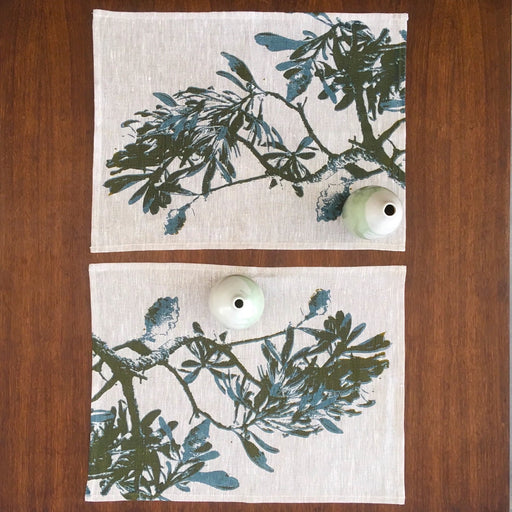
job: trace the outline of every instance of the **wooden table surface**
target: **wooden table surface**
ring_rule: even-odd
[[[3,0],[0,4],[0,107],[1,339],[4,360],[0,367],[0,508],[2,512],[179,510],[184,511],[335,511],[494,512],[508,510],[509,396],[508,314],[509,286],[510,8],[509,0],[310,0],[302,2],[287,0],[192,0],[188,2],[148,0]],[[88,263],[120,261],[195,262],[272,266],[312,265],[325,266],[407,264],[406,303],[406,505],[402,507],[364,504],[302,505],[183,504],[84,503],[89,435],[91,353]],[[260,10],[349,12],[388,11],[409,12],[407,87],[407,249],[405,253],[333,251],[188,251],[110,254],[90,254],[91,187],[93,138],[93,70],[91,20],[93,8],[145,11],[199,10]]]

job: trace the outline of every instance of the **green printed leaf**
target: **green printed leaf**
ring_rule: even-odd
[[[128,204],[133,204],[142,198],[146,192],[150,184],[149,181],[148,181],[131,196],[128,202]]]
[[[178,473],[171,481],[173,485],[177,482],[188,482],[190,479],[190,477],[200,471],[204,466],[206,462],[198,462],[190,466],[183,471],[183,472]]]
[[[363,332],[366,327],[366,323],[361,323],[353,329],[347,339],[347,343],[351,342],[355,339]]]
[[[255,81],[251,73],[245,63],[241,60],[233,55],[225,52],[221,52],[221,55],[226,58],[231,69],[233,71],[244,80],[250,83],[255,85]]]
[[[352,103],[355,99],[355,93],[351,90],[350,89],[336,105],[335,108],[336,111],[340,111],[345,109],[352,104]]]
[[[272,342],[268,339],[265,339],[264,344],[263,346],[262,344],[262,350],[267,360],[272,359],[276,360],[276,361],[280,362],[280,357],[275,347]],[[270,355],[271,356],[267,356],[265,350],[264,352],[265,347]]]
[[[347,162],[344,167],[354,178],[359,179],[365,179],[368,175],[368,171],[356,164],[351,162]]]
[[[149,467],[150,467],[153,478],[153,485],[159,485],[160,475],[162,470],[160,460],[157,451],[153,450],[149,450],[147,455],[148,459],[147,462]]]
[[[138,175],[126,175],[114,177],[109,179],[104,183],[104,187],[109,188],[110,193],[111,195],[119,192],[143,180],[149,179],[147,174],[140,174]]]
[[[286,331],[286,340],[283,346],[281,354],[281,359],[283,363],[284,364],[288,359],[291,353],[293,347],[294,341],[294,328],[291,326],[289,326]]]
[[[390,342],[384,338],[385,334],[384,332],[370,338],[364,342],[356,346],[348,348],[351,352],[373,352],[387,348],[390,344]]]
[[[204,335],[204,331],[203,330],[198,322],[193,322],[192,326],[194,333],[201,335]]]
[[[134,123],[138,123],[139,122],[138,120],[130,119],[125,121],[121,124],[122,129],[123,128],[125,128],[129,126]]]
[[[272,446],[265,442],[255,434],[253,432],[249,432],[252,437],[257,444],[263,449],[269,452],[274,454],[279,453],[279,449],[276,448]]]
[[[243,446],[248,456],[252,462],[258,466],[266,471],[271,472],[275,470],[267,464],[267,460],[265,454],[254,444],[250,441],[241,436],[239,436]]]
[[[297,157],[303,159],[309,160],[315,157],[317,155],[313,152],[304,152],[297,154]]]
[[[141,426],[144,427],[148,427],[159,417],[161,413],[161,409],[155,409],[147,414],[141,420]]]
[[[205,197],[209,194],[211,186],[211,183],[215,174],[216,166],[214,161],[211,161],[208,166],[203,178],[202,189],[202,193]]]
[[[187,360],[183,362],[181,364],[183,368],[194,368],[201,365],[200,364],[200,363],[194,360]]]
[[[298,197],[303,197],[304,193],[303,187],[299,185],[295,184],[293,184],[292,187],[295,193]]]

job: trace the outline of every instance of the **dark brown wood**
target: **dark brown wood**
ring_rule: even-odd
[[[181,261],[259,265],[357,265],[404,264],[408,266],[406,297],[406,506],[334,505],[146,504],[145,510],[215,511],[333,511],[495,512],[508,510],[509,396],[508,306],[509,290],[510,10],[509,0],[352,0],[267,1],[243,0],[138,1],[116,0],[3,0],[0,4],[0,122],[0,219],[1,225],[0,270],[2,363],[0,367],[0,511],[133,511],[142,509],[141,504],[121,503],[86,504],[83,498],[87,473],[91,350],[88,263],[106,261]],[[407,250],[404,254],[373,252],[190,251],[93,255],[89,254],[93,125],[92,8],[120,10],[158,10],[409,11],[407,109]]]

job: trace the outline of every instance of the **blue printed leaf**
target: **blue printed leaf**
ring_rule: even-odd
[[[303,41],[294,40],[275,34],[266,32],[264,33],[260,33],[255,36],[255,41],[259,44],[266,47],[270,51],[274,52],[286,50],[294,50],[300,46]]]
[[[165,104],[172,107],[178,106],[175,100],[169,95],[165,93],[158,92],[154,92],[153,94],[154,96]]]
[[[276,69],[280,71],[285,71],[291,68],[296,67],[297,63],[294,61],[286,61],[276,65]]]
[[[203,422],[191,429],[189,433],[185,439],[183,443],[184,455],[184,459],[187,460],[192,455],[196,453],[206,442],[209,436],[210,420],[204,420]]]
[[[330,302],[330,291],[322,289],[317,289],[310,299],[309,304],[309,312],[306,316],[307,319],[311,318],[318,315],[322,315],[326,313],[328,305]]]
[[[219,452],[218,452],[214,450],[211,450],[207,452],[202,454],[197,457],[197,460],[204,461],[212,460],[219,457],[220,456]]]
[[[348,337],[350,330],[351,330],[352,318],[350,313],[348,313],[344,316],[343,320],[340,325],[338,330],[338,334],[341,340],[346,340]]]
[[[317,215],[317,221],[332,221],[337,219],[341,214],[345,202],[350,194],[350,190],[347,184],[340,185],[336,184],[330,184],[326,190],[322,191],[317,201],[316,209]]]
[[[327,14],[321,12],[319,13],[306,13],[318,20],[330,26],[334,25],[333,24],[333,23],[330,19]]]
[[[162,430],[171,442],[173,440],[173,436],[171,427],[168,424],[162,417],[159,417],[159,425]]]
[[[179,317],[179,311],[178,298],[165,297],[157,300],[148,310],[145,316],[145,322],[146,332],[144,336],[145,340],[153,342],[155,341],[155,336],[167,335],[170,330],[173,329],[177,322]]]
[[[184,381],[188,384],[190,384],[194,382],[200,373],[201,367],[197,367],[193,372],[189,373],[184,377]]]
[[[217,75],[218,75],[225,78],[229,80],[240,88],[244,90],[246,90],[246,88],[235,76],[230,73],[220,70],[222,71],[217,71]]]
[[[322,83],[325,94],[325,98],[328,96],[335,105],[337,103],[337,99],[336,94],[327,83],[323,80],[322,79]],[[324,98],[324,96],[320,97],[319,95],[320,100]]]
[[[185,205],[185,206],[178,209],[173,209],[169,211],[165,225],[165,235],[174,235],[178,233],[184,225],[186,221],[186,212],[188,209],[189,205]]]
[[[300,152],[307,147],[312,146],[310,145],[314,142],[312,138],[308,136],[307,136],[303,138],[299,144],[296,150],[296,154]]]
[[[226,472],[222,471],[214,471],[210,472],[199,472],[193,475],[189,479],[189,481],[197,482],[202,483],[221,490],[231,490],[235,489],[239,487],[239,482],[236,478],[229,476]]]
[[[312,59],[307,59],[301,63],[301,68],[296,68],[297,70],[290,78],[288,84],[286,101],[293,101],[297,97],[306,91],[312,80],[313,75],[311,69],[312,63]]]
[[[343,431],[336,426],[333,422],[325,418],[320,418],[319,421],[326,430],[332,433],[339,434],[343,434]]]

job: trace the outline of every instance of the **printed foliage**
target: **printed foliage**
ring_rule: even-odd
[[[124,399],[113,401],[110,410],[92,410],[91,421],[89,480],[98,482],[101,493],[108,496],[114,486],[126,500],[169,500],[166,494],[172,488],[186,493],[198,485],[207,485],[223,491],[237,489],[241,475],[230,475],[228,470],[209,470],[210,461],[224,458],[214,447],[216,431],[226,432],[239,442],[249,461],[262,470],[273,473],[271,457],[278,454],[279,435],[306,438],[324,431],[341,435],[343,423],[375,403],[368,396],[368,386],[390,365],[385,355],[390,343],[382,332],[368,337],[363,335],[367,325],[354,323],[351,315],[340,310],[329,316],[330,294],[328,290],[318,289],[312,294],[301,321],[287,324],[281,330],[256,338],[232,340],[228,331],[212,336],[207,335],[198,322],[193,322],[190,335],[173,337],[171,331],[179,320],[179,302],[177,297],[159,298],[143,317],[147,332],[142,336],[112,348],[93,334],[93,369],[102,378],[103,386],[92,398],[93,404],[116,386],[121,388]],[[152,370],[157,367],[165,367],[188,403],[191,413],[189,432],[181,440],[176,437],[177,421],[163,418],[161,408],[143,412],[142,400],[136,398],[134,381],[144,388],[153,386]],[[229,404],[232,412],[230,421],[217,419],[215,410],[204,410],[195,400],[206,379],[218,390],[219,396]],[[247,363],[241,360],[239,347],[257,343],[262,351],[257,373],[249,371]],[[160,333],[162,344],[157,348],[151,348],[155,340],[153,332]],[[121,356],[129,349],[136,357]]]
[[[120,125],[131,132],[133,140],[106,161],[111,175],[104,185],[112,195],[130,189],[129,204],[141,203],[144,213],[157,214],[169,207],[164,233],[173,236],[184,228],[190,208],[199,199],[206,200],[212,193],[237,185],[250,186],[251,181],[266,180],[271,188],[278,185],[290,187],[300,199],[309,184],[338,176],[339,184],[327,187],[318,198],[316,215],[318,221],[331,221],[338,218],[351,186],[356,182],[383,172],[401,186],[405,186],[404,148],[398,147],[392,139],[405,120],[405,75],[406,31],[401,31],[401,41],[392,41],[389,30],[384,28],[377,36],[362,22],[333,20],[323,13],[311,15],[318,21],[318,34],[304,29],[301,41],[270,32],[255,34],[255,43],[285,56],[276,68],[287,81],[286,94],[265,89],[261,84],[266,77],[255,77],[247,63],[227,52],[221,52],[230,71],[220,70],[216,73],[225,79],[233,90],[218,90],[192,86],[172,94],[154,92],[158,103],[153,110],[141,110]],[[355,112],[359,126],[353,126],[354,137],[346,141],[346,149],[340,153],[333,152],[321,141],[307,116],[318,101],[332,102],[333,115],[350,108]],[[279,102],[294,116],[299,116],[304,136],[298,146],[292,148],[265,116],[265,106],[270,102]],[[250,153],[261,174],[238,179],[236,164],[241,151]],[[377,121],[387,112],[403,113],[381,133],[375,133]],[[321,85],[321,93],[310,94],[311,83]],[[319,157],[326,163],[319,168],[312,167]]]

